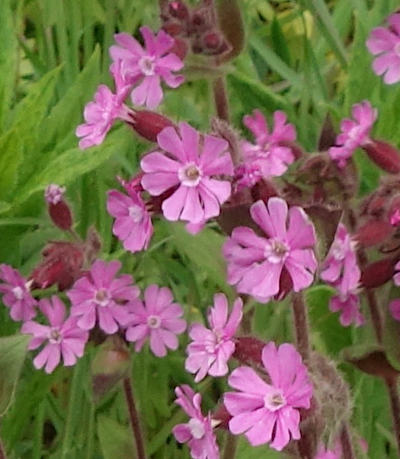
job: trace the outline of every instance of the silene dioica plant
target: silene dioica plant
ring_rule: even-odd
[[[400,330],[400,300],[395,286],[400,286],[400,152],[391,144],[373,134],[380,112],[366,99],[354,104],[336,133],[330,118],[322,125],[318,152],[306,152],[297,139],[296,126],[281,109],[267,114],[262,106],[243,117],[243,127],[231,123],[229,106],[235,92],[228,93],[223,68],[243,50],[244,33],[239,3],[228,2],[229,14],[217,9],[212,0],[204,0],[193,6],[180,0],[160,2],[161,28],[155,31],[143,24],[137,38],[121,31],[109,51],[113,88],[100,84],[83,112],[84,122],[75,129],[83,155],[92,155],[91,147],[102,143],[115,123],[124,122],[128,130],[148,141],[148,149],[132,177],[117,176],[114,189],[108,190],[106,208],[99,210],[113,217],[112,233],[133,258],[138,252],[152,250],[153,223],[160,220],[183,221],[186,229],[193,237],[211,225],[226,237],[221,251],[226,264],[226,289],[215,293],[206,318],[195,320],[184,299],[177,303],[169,286],[143,281],[141,290],[130,273],[123,272],[121,262],[102,253],[102,242],[94,226],[83,241],[74,230],[74,218],[64,185],[47,184],[45,201],[52,223],[68,237],[50,241],[43,250],[43,258],[26,277],[9,264],[0,265],[0,293],[12,320],[21,323],[20,333],[28,336],[33,366],[50,374],[60,366],[74,366],[88,352],[94,353],[94,391],[106,392],[121,380],[138,459],[147,458],[150,438],[142,427],[140,403],[133,394],[129,361],[135,365],[137,354],[149,351],[161,360],[172,351],[186,352],[186,358],[178,360],[187,373],[175,390],[175,402],[181,410],[167,434],[168,442],[177,442],[182,456],[187,449],[193,459],[234,458],[238,436],[245,436],[249,445],[259,447],[251,457],[268,457],[268,447],[291,457],[323,459],[369,457],[369,444],[352,424],[353,395],[344,375],[327,354],[312,344],[307,306],[307,289],[317,282],[329,294],[329,308],[343,327],[370,327],[376,343],[343,352],[343,358],[365,372],[383,379],[393,420],[391,454],[398,454],[400,435],[399,369],[390,353],[400,345],[388,328]],[[161,113],[164,93],[185,84],[185,62],[192,62],[212,76],[212,94],[217,108],[208,132],[201,132],[184,120],[170,119]],[[373,55],[372,71],[389,86],[400,82],[400,12],[393,12],[384,24],[369,31],[365,52]],[[292,308],[293,342],[262,341],[252,328],[255,303],[264,308]],[[373,191],[359,198],[359,172],[353,155],[358,149],[382,170],[381,181]],[[7,457],[3,446],[0,457]],[[170,400],[172,392],[162,394]]]

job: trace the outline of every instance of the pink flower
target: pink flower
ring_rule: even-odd
[[[393,277],[394,284],[397,286],[400,286],[400,260],[395,266],[395,273]]]
[[[353,324],[360,326],[364,324],[365,322],[364,316],[360,313],[360,302],[359,297],[356,292],[349,291],[348,293],[335,295],[330,299],[329,309],[333,312],[340,312],[340,321],[341,325],[346,326]]]
[[[300,418],[299,408],[309,409],[313,389],[307,374],[307,370],[293,345],[285,343],[276,348],[274,343],[270,342],[262,349],[262,361],[271,382],[264,381],[252,368],[244,366],[238,368],[233,371],[228,380],[229,385],[240,392],[229,392],[224,395],[224,403],[229,413],[233,416],[229,423],[229,429],[235,435],[244,433],[250,443],[254,446],[269,443],[271,447],[279,451],[285,447],[291,439],[300,440],[300,432],[299,428]]]
[[[126,332],[126,338],[128,341],[135,342],[135,351],[140,351],[147,338],[150,337],[150,350],[158,357],[164,357],[167,352],[167,348],[174,350],[178,349],[178,340],[176,335],[182,333],[186,328],[186,321],[180,317],[184,314],[180,305],[173,302],[173,297],[170,289],[164,287],[160,288],[156,285],[151,285],[144,291],[144,302],[136,299],[130,306],[130,311],[131,315]]]
[[[2,299],[4,305],[10,308],[10,316],[15,321],[24,321],[32,319],[36,314],[35,306],[37,305],[37,301],[32,296],[30,292],[30,282],[23,278],[18,271],[5,264],[0,264],[0,280],[4,282],[0,284],[0,292],[4,295]]]
[[[50,374],[59,363],[62,355],[64,366],[71,366],[75,364],[78,358],[83,356],[85,345],[89,336],[88,332],[81,329],[77,324],[78,319],[75,317],[68,317],[65,321],[65,307],[62,301],[56,296],[52,296],[51,300],[47,299],[40,300],[39,307],[50,323],[49,327],[33,321],[29,321],[24,323],[21,329],[22,333],[34,335],[27,348],[31,350],[36,349],[46,342],[42,350],[35,358],[33,362],[34,366],[39,369],[45,366],[45,371]]]
[[[235,167],[234,173],[234,177],[235,187],[234,192],[238,192],[245,188],[250,188],[254,186],[263,176],[260,165],[258,163],[250,161],[239,165]]]
[[[192,373],[196,373],[195,382],[198,382],[204,378],[207,373],[212,376],[223,376],[228,373],[228,367],[227,363],[235,349],[235,344],[232,338],[238,329],[242,316],[242,301],[239,297],[235,302],[230,316],[228,320],[228,304],[226,296],[222,293],[214,295],[214,307],[210,309],[208,316],[208,320],[211,327],[211,331],[201,324],[193,324],[190,329],[189,336],[193,341],[188,345],[187,350],[188,355],[185,365],[186,370]]]
[[[175,40],[161,29],[156,37],[148,27],[141,27],[140,30],[144,40],[145,45],[144,49],[133,37],[125,33],[115,34],[116,45],[110,47],[110,54],[114,62],[122,61],[122,70],[126,79],[130,81],[133,85],[139,84],[131,93],[132,102],[136,105],[145,105],[150,109],[154,109],[161,103],[163,96],[161,85],[162,79],[170,88],[175,88],[182,84],[184,77],[180,75],[173,75],[173,72],[182,69],[183,63],[179,57],[172,53],[167,53],[174,46]]]
[[[395,320],[400,321],[400,299],[394,299],[396,300],[392,300],[389,304],[389,310],[392,316]]]
[[[274,112],[274,127],[270,133],[265,117],[259,110],[254,110],[252,116],[248,115],[244,117],[243,122],[252,132],[256,140],[256,145],[246,141],[242,142],[242,146],[245,164],[259,167],[261,174],[265,177],[276,176],[280,176],[285,173],[288,167],[295,159],[293,152],[288,144],[296,140],[296,132],[295,127],[291,124],[287,123],[287,118],[285,113],[281,111]]]
[[[175,402],[189,415],[190,419],[188,423],[176,425],[173,429],[173,433],[177,441],[181,443],[188,443],[189,448],[193,459],[219,459],[219,452],[215,436],[213,432],[213,421],[209,413],[206,418],[201,411],[201,395],[194,392],[187,384],[180,387],[176,387],[175,391],[177,398]]]
[[[139,192],[132,189],[128,196],[116,190],[111,190],[108,192],[107,209],[110,215],[116,219],[113,226],[113,234],[121,240],[125,249],[134,252],[147,249],[153,233],[153,227],[150,214],[147,210]]]
[[[99,145],[103,142],[106,135],[111,128],[113,124],[118,118],[130,122],[128,107],[123,104],[126,95],[126,91],[118,92],[115,95],[106,85],[99,85],[94,97],[94,101],[89,102],[85,107],[84,114],[85,123],[80,125],[76,129],[76,137],[82,137],[79,143],[80,149],[85,149],[95,145]]]
[[[343,224],[339,222],[334,240],[330,248],[327,256],[323,263],[320,277],[326,282],[337,287],[340,292],[345,295],[350,291],[355,289],[359,284],[361,273],[357,263],[356,252],[355,248],[356,244]]]
[[[96,260],[87,275],[77,280],[71,289],[66,293],[72,304],[71,315],[79,318],[78,322],[78,326],[85,330],[89,330],[93,328],[98,320],[100,328],[107,334],[112,334],[118,331],[119,325],[125,325],[129,318],[128,308],[127,303],[131,302],[137,298],[139,294],[139,288],[132,284],[132,277],[129,275],[116,276],[117,271],[122,267],[120,261],[112,261],[108,263],[101,260]]]
[[[231,236],[224,245],[223,252],[228,264],[228,283],[236,285],[237,291],[251,295],[260,301],[266,302],[279,292],[281,274],[285,267],[288,272],[293,283],[293,289],[297,292],[311,285],[317,265],[313,250],[316,241],[314,227],[301,207],[293,207],[288,211],[287,203],[281,198],[273,197],[268,200],[267,206],[261,200],[252,205],[250,211],[252,218],[267,236],[267,238],[259,236],[249,227],[238,227],[234,229]]]
[[[233,175],[233,166],[230,156],[227,151],[228,143],[223,139],[208,135],[204,135],[204,142],[200,143],[200,134],[187,123],[181,122],[179,126],[180,137],[173,127],[164,128],[157,138],[158,146],[166,152],[156,151],[145,156],[141,162],[141,167],[145,173],[141,182],[144,189],[154,196],[158,196],[170,189],[175,189],[170,197],[162,202],[162,210],[165,217],[169,220],[175,221],[179,219],[188,221],[192,223],[199,223],[219,215],[221,205],[229,198],[231,191],[231,184],[225,180],[211,178],[218,175]]]
[[[53,184],[49,184],[51,185],[48,185],[45,191],[45,199],[49,204],[53,204],[54,205],[60,202],[62,199],[65,192],[65,187],[60,187],[59,185]]]
[[[354,119],[344,119],[341,123],[341,132],[336,138],[336,146],[330,148],[328,152],[332,160],[337,162],[338,167],[342,168],[345,167],[347,161],[353,154],[356,149],[370,142],[369,135],[371,129],[377,117],[377,110],[372,107],[369,101],[364,101],[360,103],[352,106],[352,115]]]
[[[366,43],[368,49],[373,55],[378,56],[374,59],[372,67],[375,73],[380,76],[384,75],[384,82],[387,84],[392,84],[400,81],[400,13],[396,13],[389,16],[387,20],[389,26],[388,28],[380,27],[373,29]]]

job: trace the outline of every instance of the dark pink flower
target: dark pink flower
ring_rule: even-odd
[[[31,283],[21,276],[19,272],[10,266],[5,264],[0,264],[0,281],[4,281],[0,285],[0,293],[4,293],[2,300],[5,306],[10,307],[10,316],[15,321],[24,321],[32,319],[36,314],[35,306],[37,305],[37,301],[32,296],[30,292],[30,285]]]
[[[147,249],[153,233],[153,227],[150,214],[146,208],[144,202],[141,197],[140,193],[132,189],[128,196],[116,190],[111,190],[108,192],[107,209],[110,215],[116,219],[113,226],[113,232],[123,243],[124,248],[132,252],[136,252],[142,250]]]
[[[327,256],[322,265],[322,270],[320,276],[324,281],[334,286],[343,294],[353,290],[357,287],[360,281],[361,273],[357,263],[356,250],[356,243],[352,238],[343,224],[339,222],[334,240],[330,248]]]
[[[338,167],[343,168],[346,164],[347,160],[351,157],[356,149],[370,142],[369,135],[371,129],[377,117],[377,110],[372,107],[369,101],[364,101],[360,103],[352,106],[352,115],[354,119],[344,119],[341,123],[341,132],[336,139],[336,146],[330,148],[328,152],[332,160],[337,162]]]
[[[138,299],[131,303],[129,308],[130,312],[130,319],[126,333],[126,338],[128,341],[135,342],[135,350],[140,351],[143,345],[148,338],[150,339],[150,350],[158,357],[164,357],[167,352],[167,348],[175,350],[178,346],[178,340],[176,335],[181,334],[186,328],[186,321],[180,317],[184,314],[182,308],[179,304],[173,302],[173,298],[171,290],[165,287],[160,288],[156,285],[151,285],[144,291],[144,303]]]
[[[172,49],[175,43],[174,39],[162,30],[155,36],[151,30],[147,27],[141,27],[140,30],[143,37],[145,46],[144,48],[131,36],[125,33],[120,33],[115,35],[116,45],[110,47],[110,54],[114,62],[122,62],[121,66],[125,79],[129,81],[133,85],[137,85],[131,94],[132,102],[136,105],[145,105],[150,109],[154,109],[161,103],[163,96],[161,85],[162,80],[171,88],[175,88],[182,84],[184,77],[180,75],[175,75],[172,73],[183,68],[183,63],[178,56],[168,51]]]
[[[190,418],[188,423],[176,425],[173,429],[173,433],[177,441],[181,443],[188,443],[189,448],[193,459],[219,459],[219,452],[215,436],[213,432],[213,421],[210,415],[204,417],[201,411],[201,395],[194,392],[187,384],[180,387],[176,387],[175,391],[177,398],[175,402],[180,406]]]
[[[389,304],[389,310],[392,316],[395,320],[400,321],[400,299],[394,299],[396,300],[392,300]]]
[[[292,149],[287,145],[296,140],[296,131],[294,126],[287,122],[287,117],[285,113],[281,111],[274,112],[274,127],[270,133],[265,117],[259,110],[254,110],[253,115],[246,115],[243,120],[245,125],[251,130],[256,140],[256,145],[246,141],[242,142],[242,147],[245,165],[248,167],[258,167],[262,176],[266,178],[273,176],[280,176],[285,173],[288,167],[295,159]]]
[[[229,369],[227,363],[235,349],[235,344],[233,338],[239,326],[242,316],[242,301],[240,298],[235,301],[233,307],[230,317],[228,319],[228,302],[226,296],[222,293],[214,295],[214,307],[210,309],[208,316],[208,321],[212,330],[205,327],[201,324],[193,324],[190,328],[189,335],[192,341],[187,348],[188,355],[185,365],[186,370],[192,373],[196,373],[195,382],[198,382],[204,378],[207,373],[212,376],[223,376],[227,374]]]
[[[129,275],[122,275],[116,278],[116,273],[121,267],[120,261],[112,261],[107,263],[102,260],[96,260],[87,275],[77,280],[71,289],[66,293],[72,304],[71,315],[78,318],[78,326],[85,330],[90,330],[95,326],[97,319],[101,329],[108,334],[112,334],[118,331],[119,326],[125,325],[129,319],[128,304],[137,298],[139,294],[139,288],[132,284],[132,277]]]
[[[182,122],[179,126],[180,137],[174,128],[170,127],[165,128],[157,137],[159,147],[165,151],[156,151],[145,156],[140,163],[144,173],[141,184],[152,196],[158,196],[168,190],[178,188],[162,204],[162,211],[166,218],[173,221],[181,219],[194,223],[199,223],[219,215],[221,206],[229,197],[231,193],[231,184],[226,180],[217,179],[212,176],[226,175],[231,176],[233,172],[233,167],[230,155],[227,151],[228,143],[223,139],[208,135],[204,135],[204,142],[200,143],[200,135],[196,130],[186,123]]]
[[[396,13],[389,16],[387,20],[388,24],[388,28],[378,27],[373,29],[366,43],[369,50],[373,55],[378,56],[374,59],[372,67],[375,73],[380,76],[384,75],[383,81],[387,84],[392,84],[400,81],[400,13]]]
[[[330,300],[329,307],[332,312],[340,312],[340,321],[341,325],[346,326],[353,324],[357,326],[361,326],[365,323],[365,319],[360,310],[360,302],[359,297],[356,291],[350,291],[345,294],[340,293],[333,296]]]
[[[75,364],[78,358],[83,356],[85,345],[89,336],[88,332],[83,330],[77,325],[78,319],[75,317],[69,317],[65,320],[65,307],[62,301],[56,296],[52,296],[51,300],[47,299],[40,300],[39,304],[39,308],[48,320],[50,325],[43,325],[33,321],[29,321],[24,323],[21,330],[22,333],[34,335],[27,348],[31,350],[36,349],[45,343],[45,345],[33,361],[34,366],[38,369],[45,367],[46,373],[51,373],[59,363],[62,355],[63,362],[65,366],[71,366]]]
[[[63,196],[65,192],[65,187],[62,187],[56,184],[52,184],[48,185],[45,191],[45,199],[49,204],[53,204],[54,205],[60,202],[63,198]]]
[[[299,291],[311,285],[317,265],[313,250],[316,240],[313,225],[301,207],[293,207],[288,211],[287,203],[281,198],[273,197],[268,200],[267,206],[261,200],[252,205],[250,211],[252,218],[262,230],[266,233],[267,237],[260,237],[249,227],[238,227],[234,229],[231,236],[224,245],[223,252],[228,264],[228,282],[236,286],[238,292],[245,293],[251,295],[260,301],[266,302],[279,292],[281,274],[285,267],[292,280],[294,291]]]
[[[308,409],[310,405],[313,389],[308,376],[306,367],[303,365],[301,357],[292,344],[284,343],[277,348],[274,343],[270,342],[262,350],[262,361],[270,380],[266,382],[252,368],[244,366],[238,368],[233,371],[228,380],[229,385],[240,392],[229,392],[224,394],[224,403],[229,413],[233,416],[229,423],[229,429],[235,435],[244,433],[250,443],[254,446],[269,443],[271,447],[279,451],[285,447],[291,439],[297,440],[301,438],[299,429],[300,417],[299,408]]]

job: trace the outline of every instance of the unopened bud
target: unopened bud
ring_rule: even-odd
[[[174,37],[180,34],[183,30],[183,28],[181,24],[176,22],[169,22],[164,24],[163,23],[162,29],[168,34],[173,37]]]
[[[251,195],[254,201],[255,202],[261,199],[265,202],[267,202],[269,198],[279,196],[278,192],[275,187],[271,181],[264,179],[260,179],[251,189]]]
[[[162,115],[155,112],[150,111],[146,110],[135,110],[131,116],[131,121],[129,124],[137,133],[147,140],[153,142],[157,142],[157,135],[166,127],[175,126],[173,122],[169,119]]]
[[[400,173],[400,153],[398,149],[386,142],[372,139],[367,143],[362,146],[362,147],[372,161],[383,170],[387,172],[392,174],[396,174]]]
[[[172,48],[170,49],[170,53],[172,53],[179,57],[182,61],[186,57],[188,50],[188,46],[185,40],[180,38],[175,38],[175,42]]]
[[[61,187],[55,184],[51,184],[46,188],[45,193],[45,199],[48,203],[48,209],[49,215],[54,224],[59,228],[63,230],[67,230],[71,229],[73,221],[71,211],[67,203],[64,201],[63,196],[65,191],[65,187]]]
[[[179,0],[174,0],[169,3],[168,7],[170,15],[180,20],[185,20],[189,18],[189,10],[185,3],[183,1]]]
[[[223,403],[222,403],[213,414],[212,418],[218,421],[219,421],[218,427],[227,430],[229,427],[229,422],[232,418],[232,416],[228,411]]]
[[[376,288],[381,286],[393,278],[394,272],[395,261],[391,258],[386,258],[370,264],[366,266],[362,272],[361,277],[361,283],[364,287],[369,288]]]
[[[393,235],[394,229],[392,225],[388,222],[377,220],[371,220],[366,223],[360,228],[358,230],[354,237],[358,242],[361,245],[366,248],[374,246],[382,243],[389,237]]]
[[[265,342],[256,338],[252,337],[238,337],[235,342],[235,350],[233,356],[235,358],[241,363],[246,364],[251,364],[262,365],[262,350],[266,344]]]

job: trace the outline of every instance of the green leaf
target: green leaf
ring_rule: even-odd
[[[6,212],[10,209],[11,205],[7,202],[3,201],[0,201],[0,214]]]
[[[238,442],[236,457],[242,459],[261,459],[259,458],[268,459],[280,459],[288,457],[286,454],[275,451],[266,445],[255,447],[250,444],[243,436],[240,436]]]
[[[17,177],[18,169],[22,161],[23,157],[22,145],[16,131],[13,130],[3,135],[0,139],[0,199],[6,199],[10,197],[14,190],[17,183]]]
[[[129,426],[123,426],[113,419],[102,415],[97,417],[97,432],[104,459],[134,459],[137,457],[135,447],[134,449],[133,437]]]
[[[4,415],[11,403],[15,390],[16,386],[26,354],[26,350],[29,339],[29,337],[22,335],[12,335],[14,336],[2,337],[0,339],[0,416]]]

